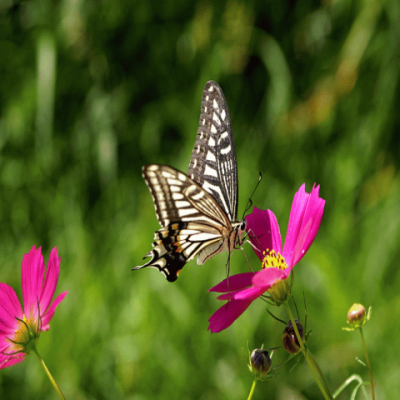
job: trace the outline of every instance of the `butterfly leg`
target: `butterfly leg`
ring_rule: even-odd
[[[243,247],[238,248],[241,250],[245,258],[250,270],[253,272],[254,272],[252,269],[247,257],[243,248]],[[251,244],[250,241],[249,243]]]
[[[231,253],[231,249],[228,248],[228,256],[227,261],[225,266],[226,270],[227,279],[228,287],[228,293],[229,291],[229,284],[230,268],[230,261]]]

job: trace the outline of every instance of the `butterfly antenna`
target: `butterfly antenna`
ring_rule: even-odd
[[[259,179],[249,199],[244,212],[243,214],[243,218],[241,219],[244,219],[245,215],[250,208],[251,208],[252,204],[252,200],[251,200],[257,189],[262,179],[262,175],[260,171],[259,173]]]

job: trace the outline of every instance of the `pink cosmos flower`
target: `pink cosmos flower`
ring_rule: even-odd
[[[270,210],[262,211],[255,207],[252,214],[246,216],[247,224],[247,230],[255,251],[262,263],[262,269],[257,272],[249,272],[231,276],[209,290],[224,293],[217,298],[221,300],[228,300],[229,302],[216,311],[209,319],[210,324],[208,329],[213,333],[222,331],[231,325],[247,308],[253,301],[268,291],[269,297],[275,304],[279,305],[285,302],[290,295],[291,287],[287,279],[292,269],[303,257],[313,242],[318,231],[323,214],[325,202],[319,195],[319,185],[313,188],[310,194],[305,192],[305,184],[303,184],[295,195],[292,205],[284,248],[282,250],[282,241],[278,223],[274,214]]]
[[[51,320],[57,307],[66,295],[67,291],[62,293],[51,303],[57,284],[60,268],[60,259],[57,253],[57,248],[52,249],[45,277],[44,278],[45,267],[40,246],[37,250],[34,245],[28,254],[23,255],[21,274],[24,309],[23,310],[16,294],[10,286],[4,283],[0,283],[0,369],[22,362],[30,351],[35,349],[41,332],[49,329]]]

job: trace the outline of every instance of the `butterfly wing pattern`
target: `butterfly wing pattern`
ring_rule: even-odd
[[[230,221],[235,221],[237,217],[237,206],[238,186],[236,154],[228,108],[221,88],[214,81],[208,81],[204,89],[201,106],[201,110],[200,121],[195,144],[189,166],[189,176],[198,183],[214,197],[227,214]]]
[[[165,275],[168,281],[175,281],[186,262],[198,255],[197,264],[203,264],[214,255],[226,250],[230,251],[240,245],[245,226],[245,221],[236,222],[237,206],[237,175],[236,156],[230,120],[227,105],[221,89],[215,82],[210,81],[206,84],[203,94],[199,127],[189,167],[189,176],[169,166],[154,164],[143,166],[143,177],[152,195],[157,217],[162,228],[155,233],[153,248],[144,258],[152,257],[146,264],[133,268],[134,270],[149,267],[157,268]]]

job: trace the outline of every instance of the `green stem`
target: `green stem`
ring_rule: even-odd
[[[46,373],[49,379],[53,385],[55,389],[59,395],[61,399],[66,400],[60,389],[54,379],[38,352],[36,348],[35,348],[33,349],[32,349]]]
[[[334,397],[331,393],[328,385],[322,372],[322,371],[319,366],[315,359],[311,353],[309,349],[307,349],[306,352],[317,371],[326,391],[332,398]]]
[[[364,337],[362,329],[362,327],[359,328],[360,331],[362,342],[364,352],[367,366],[368,368],[369,377],[370,381],[371,393],[372,400],[375,400],[374,386],[371,368],[368,355]]]
[[[257,381],[257,379],[255,378],[252,385],[249,395],[247,400],[251,400],[254,393]]]
[[[293,327],[295,331],[296,336],[301,348],[301,350],[305,359],[309,369],[315,380],[325,400],[333,400],[333,397],[328,387],[320,369],[314,358],[310,355],[308,350],[306,351],[303,341],[300,335],[292,313],[290,308],[287,302],[284,302],[285,306]],[[321,384],[320,376],[324,382]]]

